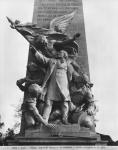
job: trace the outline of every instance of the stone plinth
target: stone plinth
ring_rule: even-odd
[[[48,128],[43,126],[41,128],[33,129],[27,129],[24,136],[16,136],[14,140],[10,140],[8,141],[8,145],[106,145],[107,143],[107,141],[101,141],[100,135],[95,133],[95,132],[90,131],[88,128],[79,128],[81,127],[77,124],[72,124],[74,125],[57,125],[55,126],[51,129]]]
[[[63,125],[56,125],[49,127],[42,126],[41,128],[33,129],[27,129],[25,132],[25,137],[28,138],[40,138],[55,137],[75,137],[73,138],[78,137],[84,137],[88,138],[92,137],[96,137],[96,133],[91,131],[89,130],[91,129],[85,128],[79,128],[81,127],[77,124],[69,125],[65,125],[61,124]]]

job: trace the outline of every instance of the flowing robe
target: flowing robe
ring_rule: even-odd
[[[46,99],[54,100],[59,101],[61,99],[63,99],[65,101],[70,101],[69,86],[69,81],[71,81],[72,77],[72,69],[70,63],[67,63],[69,62],[65,60],[64,63],[61,63],[60,60],[56,59],[51,59],[44,56],[41,53],[37,52],[36,51],[36,55],[35,53],[36,58],[39,62],[49,66],[48,67],[47,72],[44,79],[42,87],[44,87],[42,88],[47,90],[44,90],[43,94],[41,99],[44,99],[46,95]]]
[[[60,101],[62,99],[65,101],[70,101],[69,85],[67,75],[67,63],[65,60],[62,64],[60,60],[57,60],[56,64],[51,76],[50,77],[49,85],[48,86],[47,90],[47,94],[46,96],[48,100]]]

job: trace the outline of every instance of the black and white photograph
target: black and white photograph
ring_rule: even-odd
[[[0,0],[0,85],[0,148],[6,147],[7,148],[32,148],[32,146],[36,149],[58,149],[83,149],[92,148],[99,149],[100,147],[103,149],[117,149],[118,143],[118,69],[118,0]]]

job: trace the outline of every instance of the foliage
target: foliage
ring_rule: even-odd
[[[1,122],[1,114],[0,116],[0,128],[1,130],[4,125],[4,122]]]

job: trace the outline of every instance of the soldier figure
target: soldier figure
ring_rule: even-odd
[[[69,107],[68,105],[71,100],[70,96],[69,87],[69,81],[71,81],[72,77],[72,73],[70,68],[71,65],[69,61],[68,60],[68,55],[66,51],[62,50],[57,53],[57,59],[51,59],[46,57],[37,51],[37,53],[33,48],[32,51],[35,55],[36,59],[41,63],[46,64],[44,65],[49,67],[48,68],[42,87],[44,89],[48,89],[42,92],[44,93],[43,98],[45,98],[45,104],[44,108],[43,117],[46,119],[47,123],[52,109],[53,101],[62,101],[62,121],[64,124],[68,124],[68,115]]]

